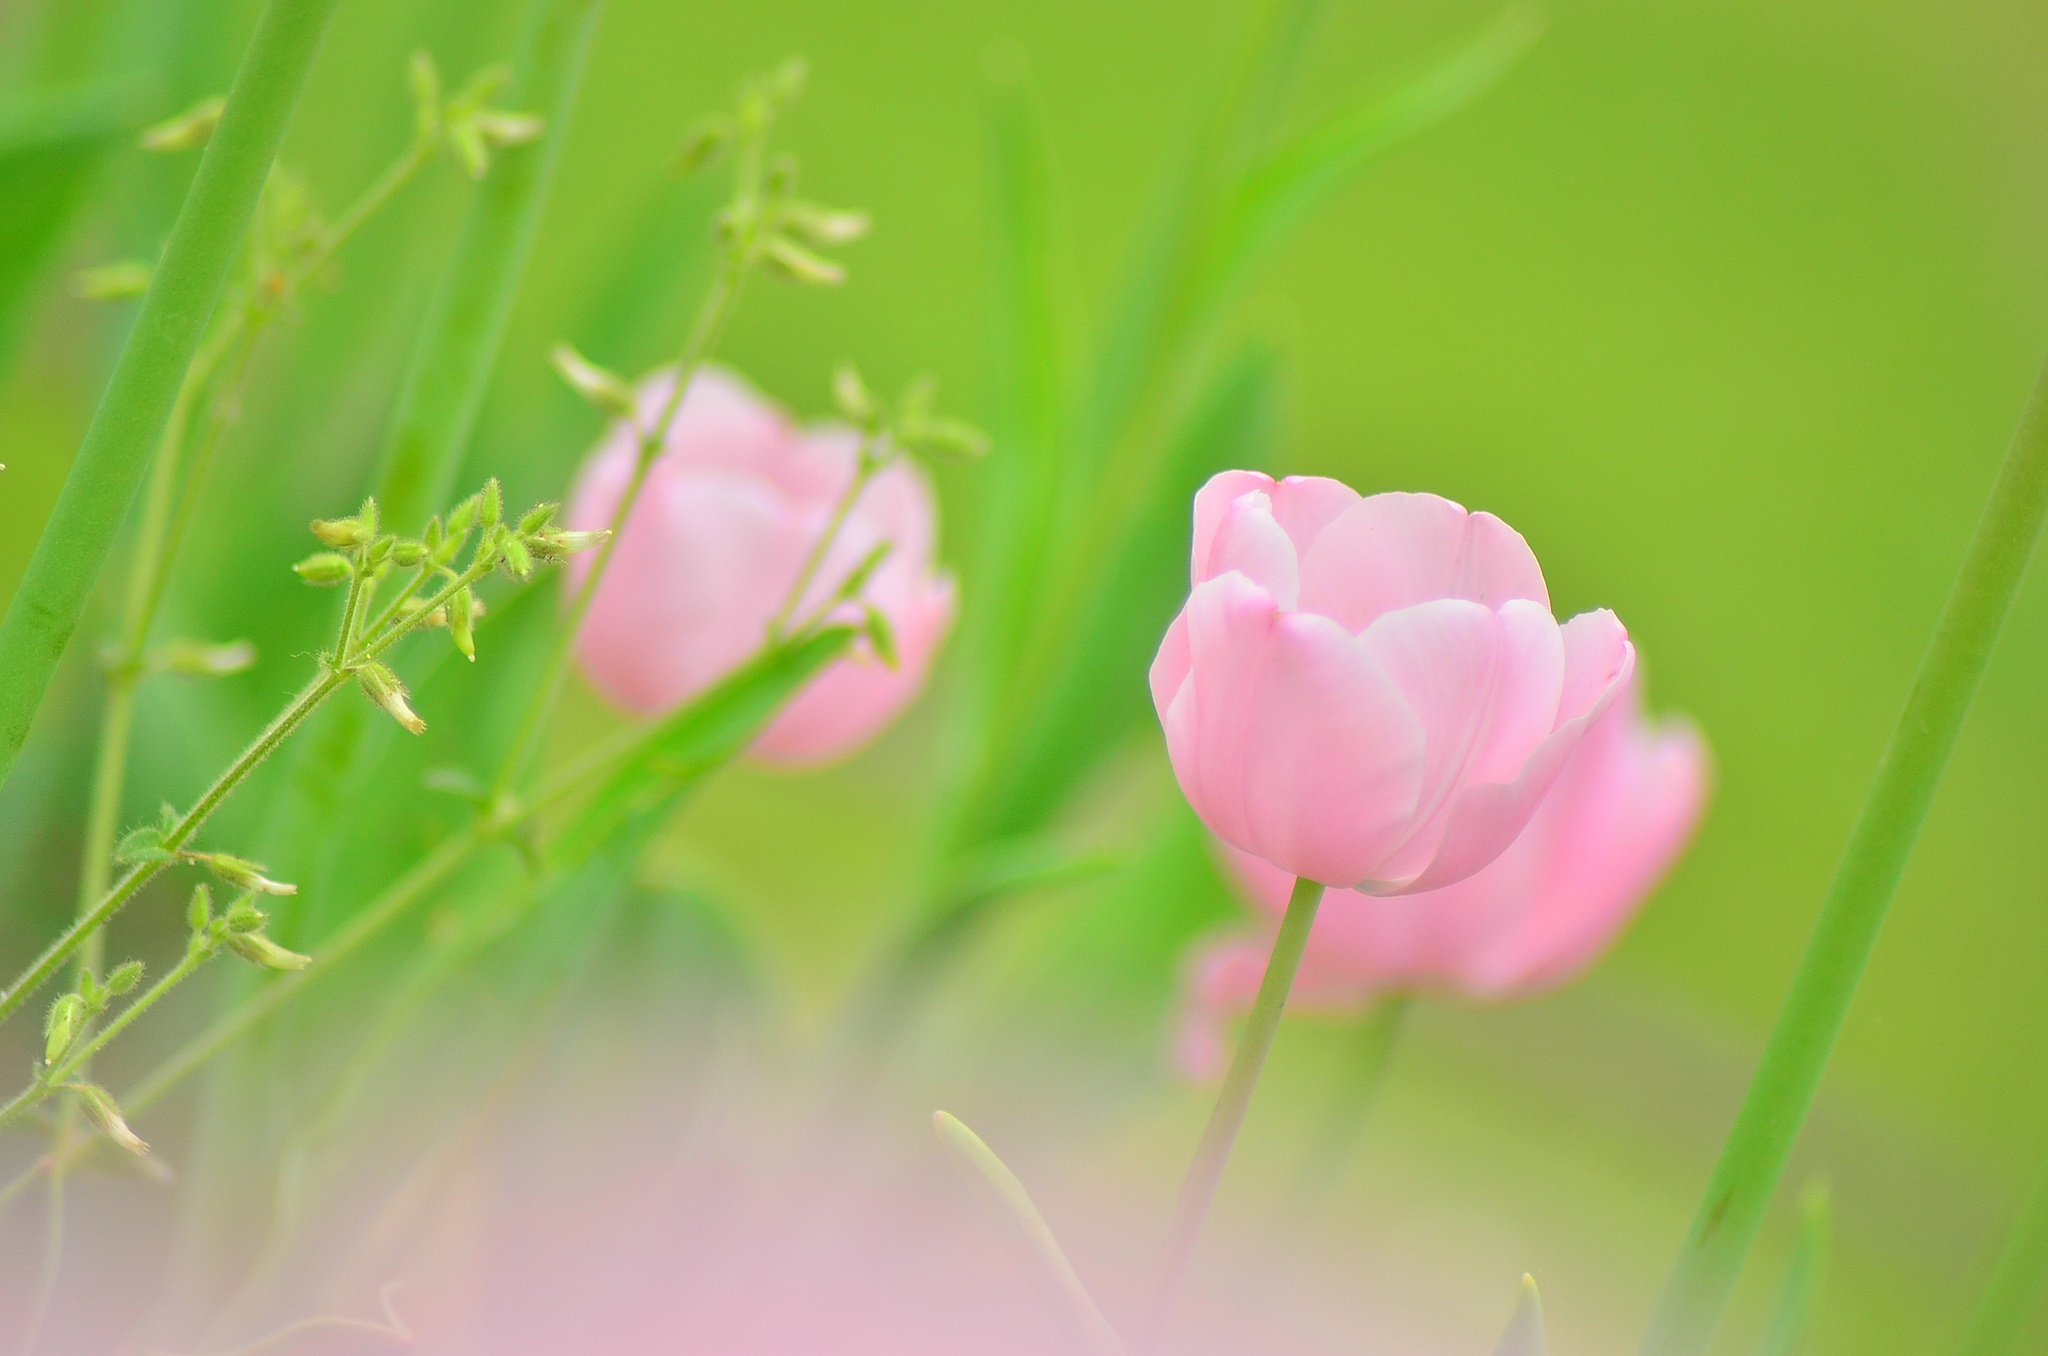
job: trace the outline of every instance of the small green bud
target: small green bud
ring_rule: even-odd
[[[261,967],[279,971],[291,971],[302,970],[311,963],[311,957],[288,950],[257,932],[241,933],[231,932],[224,940],[226,945],[244,960]]]
[[[121,1148],[137,1155],[147,1154],[149,1146],[131,1131],[111,1095],[98,1085],[75,1084],[66,1086],[77,1095],[80,1106],[98,1129],[110,1140]]]
[[[401,539],[394,542],[390,554],[391,561],[400,568],[415,568],[426,561],[430,549],[422,542]]]
[[[391,555],[397,539],[391,536],[382,536],[377,538],[370,544],[365,557],[366,563],[372,567],[381,566]]]
[[[223,96],[213,96],[200,102],[181,114],[148,127],[141,134],[139,144],[143,150],[158,153],[174,153],[198,148],[208,141],[224,110],[226,101]]]
[[[154,271],[148,262],[140,260],[121,260],[86,268],[75,274],[72,281],[72,295],[85,300],[103,301],[122,300],[141,296],[148,291]]]
[[[45,1064],[55,1065],[69,1049],[83,1027],[88,1015],[85,999],[76,992],[61,995],[50,1006],[45,1021]]]
[[[551,352],[551,361],[560,375],[586,401],[615,417],[633,419],[636,413],[634,393],[630,385],[615,374],[588,361],[570,345],[558,344]]]
[[[448,605],[447,621],[455,647],[471,662],[475,662],[475,649],[473,636],[474,600],[471,591],[465,587],[457,592]]]
[[[118,967],[109,974],[106,983],[107,991],[113,995],[124,995],[133,990],[144,975],[144,963],[138,960],[131,960]]]
[[[187,906],[186,920],[191,931],[196,933],[204,931],[211,921],[212,898],[209,887],[202,883],[195,887]]]
[[[424,50],[413,52],[408,69],[408,78],[416,112],[416,133],[421,141],[429,141],[439,136],[442,114],[442,83],[438,69],[430,53]]]
[[[842,245],[864,238],[871,230],[871,221],[867,214],[857,211],[833,210],[811,203],[798,201],[785,204],[779,213],[782,224],[810,244],[818,246]]]
[[[809,251],[785,235],[770,235],[762,244],[762,262],[772,272],[789,281],[813,286],[837,286],[845,281],[846,274],[843,267]]]
[[[459,503],[449,514],[447,521],[447,541],[458,543],[468,535],[476,520],[480,503],[480,495],[473,495]]]
[[[673,173],[678,177],[686,177],[710,167],[723,157],[735,140],[736,128],[731,118],[722,116],[702,119],[686,134],[673,166]]]
[[[888,668],[895,669],[900,665],[892,627],[885,614],[878,608],[868,604],[864,611],[863,631],[875,653]]]
[[[552,529],[530,538],[527,544],[532,554],[539,560],[555,562],[567,556],[597,547],[610,537],[610,530],[582,531]]]
[[[291,567],[305,582],[316,587],[331,587],[348,582],[354,575],[354,566],[347,557],[331,552],[321,552],[308,557]],[[317,535],[322,524],[316,524],[315,529]]]
[[[257,648],[246,639],[215,645],[189,640],[174,640],[152,652],[148,660],[151,670],[201,677],[220,677],[242,672],[253,666],[257,658]]]
[[[361,520],[354,517],[329,520],[314,520],[309,527],[312,532],[324,545],[340,550],[365,545],[375,537],[374,528],[369,527]]]
[[[962,420],[945,416],[932,416],[918,424],[900,429],[897,437],[913,450],[956,460],[974,460],[986,456],[991,446],[988,436],[978,428]]]
[[[380,525],[378,505],[374,497],[367,497],[359,510],[358,517],[363,526],[365,541],[373,540],[379,535]]]
[[[473,179],[480,180],[487,174],[489,166],[489,153],[483,137],[473,117],[464,116],[451,121],[447,129],[449,142],[465,172]]]
[[[854,365],[846,362],[835,371],[832,381],[832,391],[835,403],[842,415],[857,426],[870,429],[877,419],[879,412],[871,393]]]
[[[260,930],[267,920],[267,915],[246,897],[236,901],[227,911],[224,921],[228,931],[235,933],[250,933]]]
[[[409,707],[407,689],[392,670],[380,663],[370,662],[357,669],[359,683],[365,695],[391,715],[409,732],[416,735],[425,733],[426,723]]]
[[[502,562],[507,572],[517,579],[526,579],[534,568],[533,558],[525,542],[516,536],[507,535],[501,541]]]
[[[519,519],[516,530],[521,537],[529,537],[543,530],[552,520],[561,507],[557,503],[545,502],[537,505]]]
[[[500,147],[518,146],[537,140],[545,131],[545,120],[539,114],[511,112],[497,109],[482,109],[473,115],[472,121],[481,137],[488,145]]]
[[[481,513],[480,524],[486,531],[497,526],[502,516],[502,491],[499,481],[494,477],[488,480],[480,493]]]
[[[298,887],[294,884],[276,881],[264,876],[260,865],[226,853],[191,854],[191,859],[205,866],[226,883],[238,889],[279,896],[296,895]]]

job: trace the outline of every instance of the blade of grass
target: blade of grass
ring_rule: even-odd
[[[1642,1342],[1642,1356],[1697,1356],[1705,1350],[1791,1152],[2000,630],[2048,512],[2048,369],[2034,389],[1842,856],[1776,1024]]]
[[[1822,1180],[1809,1183],[1801,1199],[1800,1229],[1771,1326],[1759,1348],[1759,1356],[1794,1356],[1807,1330],[1815,1297],[1822,1282],[1832,1227],[1832,1210],[1829,1191]]]
[[[2044,1166],[2018,1211],[1959,1349],[1960,1356],[2011,1356],[2020,1350],[2020,1335],[2033,1308],[2038,1304],[2048,1270],[2048,1164]]]
[[[83,609],[227,279],[336,0],[268,0],[137,317],[20,585],[0,623],[0,783],[5,781]]]

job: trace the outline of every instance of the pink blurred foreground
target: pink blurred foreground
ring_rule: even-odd
[[[1685,847],[1701,815],[1709,776],[1709,757],[1694,727],[1682,720],[1651,721],[1642,714],[1639,687],[1633,681],[1583,738],[1525,830],[1499,858],[1473,876],[1440,890],[1385,899],[1332,891],[1325,894],[1292,994],[1293,1005],[1311,1009],[1350,1009],[1388,991],[1426,989],[1478,1000],[1515,998],[1565,982],[1605,950]],[[1219,1073],[1227,1054],[1223,1032],[1228,1021],[1248,1009],[1265,972],[1273,928],[1285,910],[1294,879],[1266,861],[1227,847],[1231,867],[1272,922],[1259,936],[1232,938],[1203,949],[1195,962],[1179,1043],[1179,1063],[1193,1077]]]
[[[706,368],[693,380],[624,529],[578,641],[583,670],[596,689],[636,716],[658,717],[707,687],[757,651],[855,472],[859,435],[844,427],[801,427],[730,372]],[[800,620],[828,603],[839,585],[879,542],[891,542],[890,554],[868,582],[862,596],[885,614],[894,631],[901,664],[892,670],[865,646],[828,668],[762,734],[751,753],[769,761],[806,765],[846,755],[877,734],[915,697],[953,618],[953,580],[935,568],[936,510],[931,488],[917,466],[900,457],[876,475],[855,505],[796,609]],[[588,531],[609,525],[634,469],[637,438],[621,422],[610,429],[580,473],[568,513],[571,526]],[[652,423],[672,388],[672,373],[642,384],[639,418]],[[590,558],[578,556],[570,564],[572,582],[580,586]]]
[[[1497,857],[1520,833],[1575,745],[1633,672],[1634,651],[1618,618],[1603,609],[1557,624],[1537,560],[1522,537],[1498,519],[1429,494],[1361,495],[1334,480],[1229,471],[1214,477],[1195,498],[1191,595],[1163,641],[1151,671],[1152,690],[1179,785],[1206,825],[1222,839],[1292,875],[1379,895],[1433,890],[1465,878]]]

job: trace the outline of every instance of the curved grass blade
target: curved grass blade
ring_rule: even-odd
[[[225,284],[337,0],[268,0],[155,272],[154,279],[18,589],[0,623],[0,782],[13,764],[89,595]]]

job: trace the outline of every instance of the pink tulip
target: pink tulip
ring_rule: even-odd
[[[704,689],[758,650],[856,471],[859,438],[842,427],[801,428],[732,373],[706,368],[692,382],[627,522],[579,637],[579,659],[593,686],[636,716],[658,717]],[[851,752],[885,727],[918,693],[954,613],[954,582],[934,566],[936,507],[930,485],[913,464],[899,457],[878,473],[863,491],[810,582],[795,614],[799,620],[828,605],[839,586],[878,543],[891,542],[891,552],[861,592],[892,625],[900,664],[892,670],[865,645],[827,668],[764,731],[750,752],[765,760],[795,764],[820,762]],[[636,455],[635,434],[621,423],[612,428],[584,466],[572,499],[570,524],[584,530],[608,526],[631,475]],[[672,373],[645,382],[640,393],[641,421],[652,423],[672,388]],[[572,557],[572,577],[579,585],[591,557]]]
[[[1557,624],[1536,559],[1522,538],[1496,518],[1427,494],[1360,495],[1334,480],[1229,471],[1214,477],[1195,498],[1191,596],[1165,637],[1151,670],[1152,691],[1178,783],[1203,822],[1223,840],[1295,876],[1378,895],[1434,890],[1477,872],[1515,841],[1575,745],[1631,674],[1635,655],[1620,621],[1603,609]]]
[[[1710,768],[1704,745],[1688,722],[1644,719],[1634,682],[1585,735],[1526,829],[1500,857],[1476,874],[1443,889],[1384,899],[1330,891],[1317,915],[1292,997],[1304,1009],[1349,1009],[1394,990],[1431,989],[1485,1002],[1523,996],[1564,983],[1605,950],[1684,848],[1700,817]],[[1195,963],[1180,1040],[1179,1061],[1192,1076],[1205,1077],[1221,1069],[1225,1021],[1248,1008],[1266,969],[1270,937],[1227,939],[1201,951]],[[1226,847],[1231,867],[1260,908],[1277,920],[1286,907],[1294,878],[1258,858]]]

